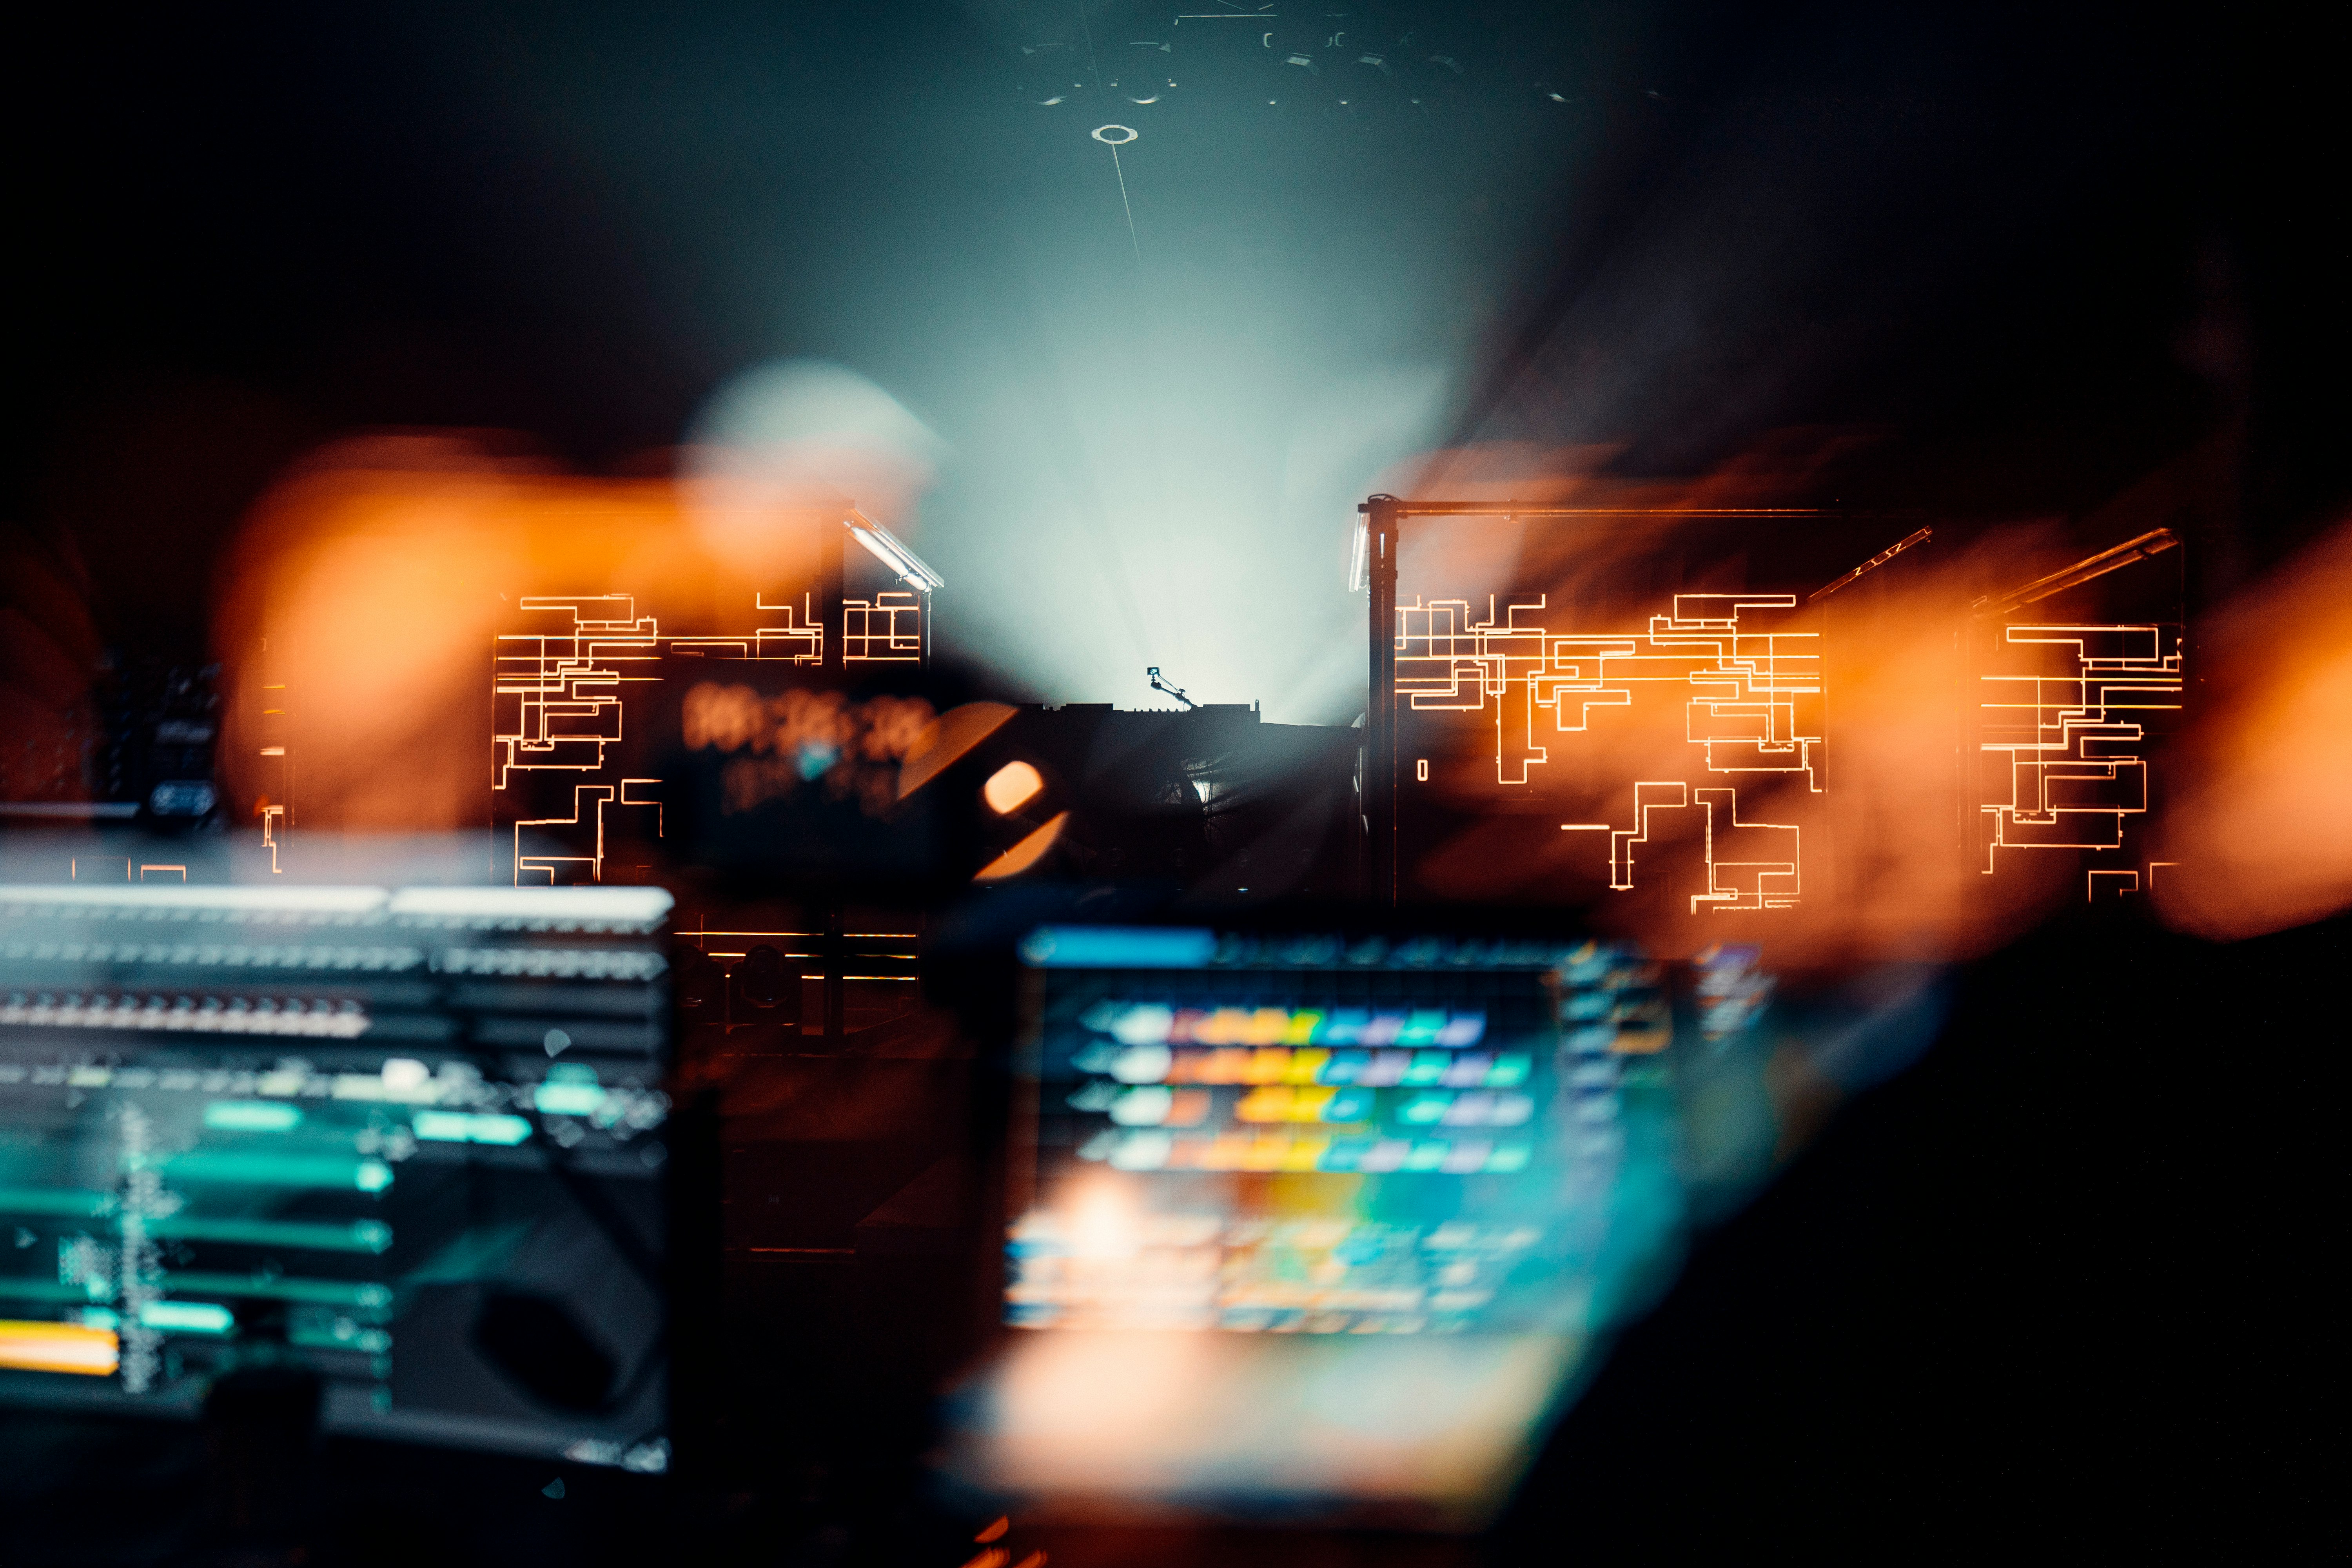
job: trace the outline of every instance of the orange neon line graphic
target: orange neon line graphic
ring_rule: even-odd
[[[1539,622],[1548,600],[1504,604],[1491,595],[1486,616],[1476,617],[1466,599],[1415,600],[1398,606],[1394,689],[1414,710],[1494,714],[1497,784],[1529,785],[1529,768],[1549,762],[1549,736],[1591,733],[1597,710],[1634,708],[1637,698],[1681,700],[1685,742],[1700,749],[1707,774],[1801,777],[1809,795],[1822,794],[1816,756],[1825,739],[1820,714],[1822,658],[1819,633],[1757,630],[1756,616],[1798,609],[1795,594],[1678,594],[1637,633],[1555,634]],[[1635,781],[1634,825],[1561,824],[1561,830],[1611,832],[1611,889],[1633,889],[1634,846],[1651,842],[1652,812],[1699,807],[1706,812],[1706,889],[1692,901],[1725,910],[1793,907],[1801,888],[1800,831],[1795,825],[1740,821],[1734,787],[1696,790],[1686,781]]]
[[[655,683],[659,660],[668,653],[812,668],[824,663],[826,632],[808,605],[771,604],[755,592],[752,607],[763,622],[740,634],[665,634],[656,616],[640,614],[634,595],[521,595],[518,610],[530,617],[561,617],[538,631],[499,633],[493,650],[493,795],[516,787],[518,773],[571,773],[599,782],[576,784],[572,816],[513,820],[516,836],[510,871],[516,885],[583,874],[596,881],[604,876],[607,808],[648,806],[655,811],[655,837],[663,835],[662,805],[644,793],[659,779],[612,777],[615,749],[626,740],[628,687]],[[846,661],[919,661],[923,654],[921,610],[913,595],[885,593],[843,605],[843,653]],[[592,839],[584,853],[525,855],[520,837],[524,827],[571,828]]]
[[[2140,872],[2134,870],[2113,870],[2093,869],[2086,873],[2086,901],[2095,902],[2098,895],[2101,878],[2108,879],[2121,884],[2113,889],[2119,895],[2140,892],[2141,884]]]
[[[2004,646],[2063,649],[2066,673],[1987,674],[1980,678],[1981,752],[2002,757],[2007,792],[1978,806],[1991,826],[1981,874],[1993,875],[2000,849],[2108,850],[2123,848],[2126,820],[2148,811],[2148,763],[2140,753],[2148,739],[2137,714],[2179,710],[2184,682],[2178,628],[2145,624],[2015,625],[2003,628]],[[2137,891],[2138,873],[2100,871],[2089,876],[2130,876]]]

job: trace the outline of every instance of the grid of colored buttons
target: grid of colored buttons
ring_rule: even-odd
[[[1105,1002],[1087,1011],[1081,1023],[1126,1045],[1293,1046],[1303,1045],[1434,1047],[1463,1049],[1484,1039],[1487,1019],[1485,1012],[1440,1009],[1388,1010],[1252,1007],[1178,1008],[1162,1004]]]
[[[1532,1145],[1525,1142],[1480,1139],[1346,1137],[1248,1132],[1182,1134],[1159,1131],[1105,1131],[1078,1150],[1079,1158],[1104,1161],[1116,1169],[1129,1171],[1177,1170],[1455,1174],[1512,1173],[1525,1169],[1532,1157]]]
[[[1528,1053],[1500,1053],[1269,1047],[1197,1050],[1147,1045],[1119,1048],[1105,1046],[1081,1054],[1073,1063],[1083,1071],[1106,1073],[1118,1082],[1220,1085],[1326,1085],[1371,1088],[1431,1087],[1506,1089],[1525,1084],[1534,1064]]]
[[[1232,1119],[1243,1123],[1363,1123],[1379,1118],[1381,1108],[1377,1092],[1364,1088],[1267,1086],[1252,1089],[1232,1104]],[[1409,1126],[1521,1126],[1531,1119],[1535,1101],[1526,1094],[1482,1090],[1458,1091],[1437,1089],[1392,1095],[1386,1108],[1395,1120]],[[1195,1127],[1208,1121],[1215,1104],[1211,1091],[1153,1085],[1129,1088],[1103,1099],[1100,1090],[1083,1090],[1072,1100],[1079,1109],[1104,1109],[1117,1125],[1141,1127]]]

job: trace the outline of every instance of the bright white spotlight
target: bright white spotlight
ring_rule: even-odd
[[[834,513],[855,501],[867,511],[907,526],[948,451],[940,438],[894,397],[865,377],[838,365],[802,360],[756,365],[732,379],[711,398],[689,429],[679,468],[697,531],[712,551],[751,574],[788,578],[807,574],[813,564],[800,558],[806,535],[778,524],[779,515],[796,512]]]

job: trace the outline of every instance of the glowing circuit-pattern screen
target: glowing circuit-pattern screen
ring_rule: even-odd
[[[1276,1333],[1409,1335],[1557,1327],[1572,1322],[1600,1278],[1643,1250],[1622,1200],[1672,1141],[1660,1069],[1674,1030],[1662,968],[1624,947],[1434,939],[1253,938],[1194,932],[1041,931],[1028,949],[1042,982],[1030,1024],[1033,1054],[1013,1145],[1020,1157],[1004,1293],[1006,1321],[1020,1328],[1152,1328]]]
[[[853,599],[844,602],[843,659],[847,664],[889,662],[919,663],[923,653],[923,606],[915,593],[884,591],[868,599]]]
[[[2183,673],[2180,627],[2166,624],[2022,624],[1992,627],[1985,668],[1978,677],[1979,841],[1984,875],[1998,875],[2011,856],[2073,853],[2084,860],[2085,897],[2141,891],[2154,871],[2138,848],[2138,826],[2151,810],[2152,752],[2182,706]]]
[[[667,897],[653,889],[0,888],[0,1398],[192,1415],[212,1376],[243,1366],[291,1363],[320,1377],[329,1429],[656,1470],[668,1462],[661,1287],[667,1009],[660,931]]]
[[[1533,853],[1560,867],[1564,892],[1582,887],[1664,894],[1694,913],[1790,909],[1807,893],[1806,827],[1818,806],[1825,723],[1821,635],[1791,624],[1800,608],[1794,594],[1675,594],[1660,611],[1624,629],[1574,630],[1542,600],[1475,607],[1459,598],[1399,605],[1395,653],[1401,812],[1407,822],[1485,812],[1553,819],[1533,837],[1564,836]]]
[[[824,664],[826,627],[814,620],[808,603],[772,605],[755,595],[752,608],[759,624],[741,635],[667,633],[628,595],[524,596],[518,608],[530,628],[499,635],[493,666],[492,791],[494,826],[511,837],[510,876],[516,886],[583,884],[629,879],[642,853],[614,865],[621,847],[650,845],[664,835],[663,781],[640,772],[656,689],[677,658],[814,669]],[[850,666],[919,664],[924,656],[924,610],[913,593],[886,592],[844,602],[840,656]]]

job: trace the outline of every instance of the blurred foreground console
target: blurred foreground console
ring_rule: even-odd
[[[58,1409],[196,1416],[210,1392],[243,1410],[252,1387],[300,1386],[324,1430],[659,1472],[669,1464],[665,1340],[666,894],[655,889],[78,886],[0,889],[0,1214],[10,1238],[0,1270],[0,1399]]]

